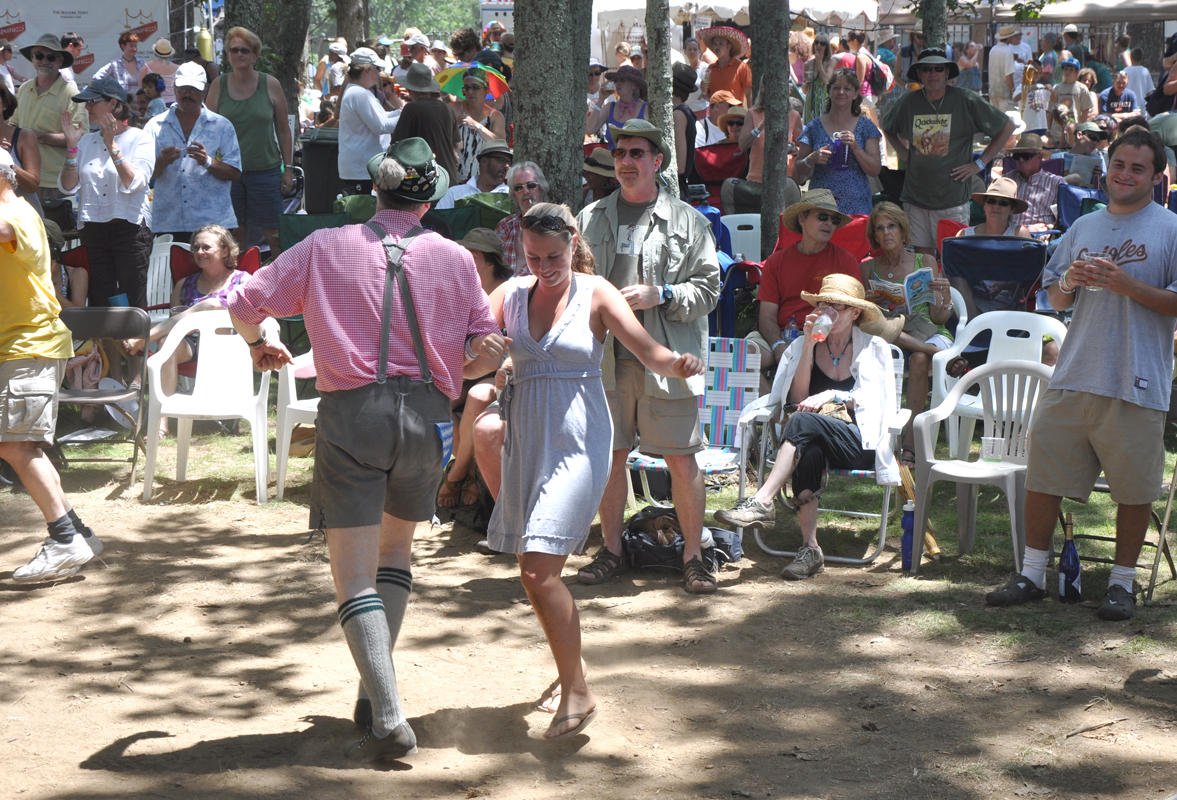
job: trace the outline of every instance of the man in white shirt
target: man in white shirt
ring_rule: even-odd
[[[718,125],[719,118],[728,113],[732,106],[742,106],[742,104],[730,91],[721,90],[711,94],[708,116],[699,121],[696,126],[696,136],[695,147],[699,148],[725,140],[727,136],[726,132]]]
[[[989,101],[1003,111],[1009,110],[1012,95],[1012,89],[1007,77],[1011,72],[1015,56],[1021,49],[1022,30],[1014,25],[1006,25],[1001,28],[998,34],[1001,43],[991,49],[989,55]],[[1022,61],[1030,60],[1028,56]]]
[[[1133,48],[1131,52],[1132,65],[1123,69],[1128,78],[1128,88],[1135,96],[1140,107],[1140,113],[1144,114],[1144,104],[1148,94],[1156,88],[1152,75],[1148,68],[1142,65],[1144,57],[1144,52],[1142,48]]]
[[[478,154],[479,172],[466,183],[451,187],[436,205],[435,209],[447,209],[454,208],[456,199],[479,193],[508,193],[508,188],[505,179],[513,159],[513,152],[504,139],[486,140]]]
[[[61,42],[62,48],[73,56],[75,62],[81,56],[85,45],[82,37],[78,33],[69,32],[61,36]],[[72,84],[77,85],[77,79],[72,67],[66,67],[60,70],[60,74],[65,81]]]
[[[409,54],[413,61],[427,65],[435,77],[443,69],[430,54],[430,41],[423,33],[413,33],[404,42],[409,48]]]

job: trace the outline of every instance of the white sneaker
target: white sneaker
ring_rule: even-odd
[[[95,556],[101,556],[105,549],[103,544],[99,538],[94,533],[89,527],[85,528],[89,535],[80,534]]]
[[[68,544],[61,543],[50,537],[46,538],[34,557],[28,564],[13,571],[13,581],[20,583],[28,583],[55,580],[68,577],[77,573],[86,562],[93,558],[93,552],[82,536],[75,534]]]

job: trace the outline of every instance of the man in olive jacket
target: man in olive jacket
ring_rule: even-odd
[[[693,353],[706,361],[708,349],[708,317],[720,294],[720,271],[709,223],[698,211],[661,190],[657,182],[661,167],[672,155],[659,130],[644,120],[633,119],[621,127],[611,126],[619,191],[584,208],[578,216],[579,227],[594,256],[596,272],[618,288],[653,339],[679,353]],[[613,422],[613,457],[611,475],[599,509],[605,545],[592,562],[578,573],[580,583],[602,584],[624,570],[621,536],[628,481],[627,457],[640,435],[640,451],[665,458],[671,476],[674,503],[684,535],[684,586],[689,593],[711,593],[717,589],[715,578],[702,567],[701,540],[705,504],[704,481],[693,454],[706,447],[699,424],[698,401],[706,383],[702,376],[686,380],[662,377],[647,371],[637,358],[611,337],[606,340],[602,370]]]

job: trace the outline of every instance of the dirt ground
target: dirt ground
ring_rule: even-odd
[[[820,578],[794,585],[778,579],[782,560],[764,556],[748,538],[746,559],[721,575],[721,593],[713,598],[688,597],[669,577],[630,574],[599,588],[569,583],[582,613],[585,653],[601,712],[586,734],[560,744],[539,739],[550,718],[534,704],[555,673],[510,557],[485,558],[472,549],[478,536],[459,523],[419,527],[414,566],[415,589],[396,656],[401,695],[421,748],[419,754],[383,770],[353,768],[342,757],[357,679],[338,625],[322,538],[307,543],[305,509],[289,501],[260,507],[220,491],[168,486],[148,505],[110,485],[74,493],[77,509],[107,543],[104,559],[58,585],[16,586],[10,572],[31,557],[44,525],[26,496],[0,495],[0,709],[0,798],[330,798],[424,797],[765,798],[1167,798],[1177,792],[1177,694],[1172,597],[1123,625],[1095,621],[1093,604],[994,610],[983,607],[982,592],[1005,576],[984,570],[974,581],[904,577],[893,549],[868,569],[830,567]]]

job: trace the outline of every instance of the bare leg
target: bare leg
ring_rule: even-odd
[[[771,349],[765,348],[757,342],[751,341],[750,343],[755,350],[760,353],[761,359],[761,372],[759,385],[759,389],[761,396],[767,394],[771,391],[772,379],[774,372],[775,361]]]
[[[559,706],[556,712],[556,719],[545,733],[547,739],[579,726],[580,718],[562,719],[570,715],[586,714],[596,707],[595,698],[585,682],[581,654],[581,635],[579,615],[569,590],[561,579],[561,572],[568,557],[537,553],[526,553],[519,557],[522,583],[547,639],[557,667],[561,689]]]
[[[801,505],[798,509],[798,522],[803,536],[804,544],[810,547],[818,548],[817,535],[818,502],[808,502]]]
[[[754,495],[755,499],[763,505],[770,507],[773,505],[776,496],[786,484],[795,466],[796,456],[796,446],[787,440],[778,451],[775,463],[770,473]]]
[[[1061,497],[1031,491],[1027,491],[1025,503],[1026,547],[1041,550],[1050,550],[1055,529],[1058,523],[1058,517],[1061,505]]]
[[[160,372],[160,379],[162,391],[165,396],[170,396],[176,393],[178,384],[178,364],[190,362],[193,358],[193,352],[187,341],[182,341],[172,355],[162,366]],[[161,417],[158,434],[161,440],[168,434],[168,417]]]
[[[501,485],[502,461],[502,450],[506,432],[506,423],[500,417],[497,411],[485,412],[478,416],[473,425],[473,442],[478,468],[492,495],[497,501]]]
[[[42,513],[47,523],[60,518],[72,508],[65,496],[58,472],[37,442],[0,442],[0,457],[12,466],[29,495]]]
[[[673,501],[683,533],[684,543],[683,559],[685,563],[697,557],[701,558],[701,546],[702,528],[705,509],[705,488],[703,475],[693,454],[664,456],[671,476]],[[704,585],[698,581],[693,585]]]
[[[1137,505],[1119,504],[1117,511],[1115,565],[1135,568],[1146,536],[1151,514],[1151,504]]]
[[[465,478],[474,456],[475,445],[474,438],[475,422],[482,413],[494,400],[495,392],[493,384],[477,384],[470,389],[467,395],[464,412],[457,431],[453,462],[449,471],[449,480],[456,482]]]
[[[927,352],[912,352],[909,362],[909,375],[906,401],[911,413],[911,418],[905,428],[902,446],[903,450],[914,452],[914,438],[912,422],[916,416],[924,411],[927,404],[930,380],[931,357]],[[938,351],[937,347],[932,350]]]
[[[626,483],[629,479],[629,470],[625,469],[629,450],[619,449],[613,451],[610,476],[599,507],[599,516],[605,547],[615,555],[622,555],[622,536],[625,504],[627,497]]]

